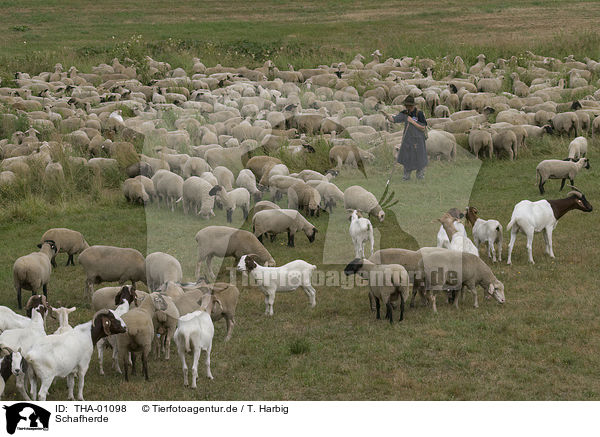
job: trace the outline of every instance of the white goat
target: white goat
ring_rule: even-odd
[[[61,334],[72,330],[73,328],[69,325],[68,316],[70,313],[76,310],[76,307],[68,308],[60,307],[62,308],[52,308],[52,311],[58,315],[59,327],[53,334]]]
[[[437,248],[450,248],[450,240],[442,224],[440,227],[437,236]],[[467,236],[466,230],[463,224],[457,219],[456,219],[453,224],[458,234],[463,236]]]
[[[527,200],[523,200],[515,205],[507,230],[511,230],[511,238],[509,243],[507,264],[511,265],[511,256],[517,234],[520,231],[526,234],[527,238],[527,247],[529,262],[535,264],[532,255],[532,244],[534,233],[538,232],[542,232],[546,243],[545,251],[551,258],[555,257],[553,252],[552,243],[552,233],[557,224],[559,219],[569,211],[573,209],[578,209],[585,212],[590,212],[593,210],[592,205],[586,199],[584,194],[577,190],[568,193],[568,197],[563,199],[541,200],[534,202]]]
[[[302,260],[296,260],[279,267],[265,267],[261,266],[255,262],[251,255],[243,255],[240,260],[237,266],[237,271],[247,272],[250,277],[261,289],[265,295],[265,315],[273,316],[273,305],[276,292],[291,292],[302,286],[309,299],[311,307],[316,306],[316,291],[311,284],[311,274],[317,267]]]
[[[22,354],[33,369],[35,374],[41,381],[41,385],[38,396],[39,401],[45,401],[51,385],[55,377],[66,377],[68,390],[68,400],[74,400],[74,382],[76,374],[78,378],[78,399],[83,401],[84,379],[88,369],[93,349],[99,339],[108,335],[126,332],[125,323],[110,310],[101,310],[95,314],[93,319],[86,323],[75,326],[71,331],[58,335],[50,335],[39,339],[32,349]]]
[[[31,320],[30,318],[20,315],[16,313],[8,307],[4,306],[0,306],[0,332],[7,330],[21,328],[25,328],[30,325]]]
[[[119,365],[118,354],[118,349],[116,336],[109,336],[99,340],[96,346],[97,348],[99,364],[99,371],[100,375],[104,375],[103,364],[103,356],[104,348],[107,347],[107,343],[112,349],[113,368],[120,374],[122,373],[121,369]],[[122,303],[113,311],[116,317],[120,317],[124,314],[128,312],[130,308],[130,304],[127,300],[123,299]]]
[[[364,249],[365,241],[370,243],[371,256],[373,254],[374,248],[373,226],[369,219],[362,217],[357,210],[353,210],[349,218],[350,222],[349,232],[353,242],[356,258],[365,258]]]
[[[489,220],[484,220],[478,217],[478,210],[474,207],[468,207],[466,213],[467,220],[471,223],[472,227],[473,241],[476,247],[479,248],[480,244],[487,241],[488,249],[488,257],[492,258],[493,262],[497,262],[495,244],[498,243],[498,261],[502,261],[502,250],[503,228],[499,221],[491,219]]]
[[[446,234],[450,237],[450,243],[447,249],[463,252],[470,253],[479,257],[479,250],[468,237],[465,231],[465,235],[461,235],[456,229],[455,224],[455,218],[447,212],[438,220],[441,222]]]
[[[184,379],[184,386],[188,386],[188,368],[186,362],[186,352],[190,352],[193,348],[192,373],[192,383],[191,388],[196,388],[196,382],[198,374],[198,363],[202,350],[206,351],[206,356],[205,361],[207,378],[213,379],[210,367],[210,356],[214,331],[214,326],[210,314],[203,310],[198,310],[187,314],[179,318],[176,331],[173,338],[177,346],[178,353],[182,362],[182,366]],[[212,297],[209,292],[208,297]]]

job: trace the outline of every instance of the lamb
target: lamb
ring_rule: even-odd
[[[197,233],[195,237],[198,244],[198,261],[196,269],[196,278],[200,278],[200,271],[203,263],[205,261],[209,277],[214,279],[215,275],[212,271],[211,264],[212,258],[215,256],[223,257],[232,256],[239,260],[243,255],[250,254],[255,254],[258,261],[268,266],[275,266],[275,261],[267,250],[253,234],[247,231],[223,226],[208,226]]]
[[[489,267],[478,257],[470,253],[438,248],[423,248],[419,250],[422,258],[419,264],[419,271],[424,275],[426,296],[432,305],[433,312],[437,314],[436,301],[434,293],[435,289],[453,290],[459,292],[465,287],[474,295],[474,307],[478,309],[478,302],[476,286],[480,285],[489,296],[495,298],[499,304],[505,303],[504,285],[495,276]],[[455,297],[454,302],[457,309],[459,299]]]
[[[346,210],[357,210],[377,217],[380,222],[383,222],[385,217],[385,213],[379,204],[375,196],[365,189],[357,185],[355,185],[348,188],[344,191],[344,206]]]
[[[316,189],[301,181],[299,181],[288,188],[288,209],[304,209],[306,215],[319,216],[321,199],[320,193]]]
[[[58,319],[59,323],[59,327],[57,329],[54,333],[56,335],[65,333],[71,331],[73,328],[69,324],[68,319],[68,315],[72,312],[76,310],[76,307],[67,308],[63,307],[59,308],[52,308],[53,313],[57,314]]]
[[[464,252],[471,253],[474,255],[479,256],[479,252],[477,248],[469,238],[465,235],[458,233],[454,225],[455,219],[452,215],[446,213],[437,221],[441,222],[450,240],[449,249]]]
[[[57,253],[57,249],[53,240],[46,240],[38,246],[41,250],[21,257],[16,260],[13,266],[13,276],[14,286],[17,293],[18,308],[22,309],[21,292],[22,289],[31,290],[32,294],[36,294],[41,287],[44,295],[47,299],[47,287],[52,269],[51,260]]]
[[[279,267],[268,267],[258,264],[259,258],[253,255],[243,255],[240,259],[237,265],[237,271],[246,272],[265,294],[265,315],[273,316],[273,305],[276,292],[291,292],[301,287],[308,296],[311,307],[315,307],[316,303],[316,291],[311,284],[311,274],[317,267],[302,260],[296,260]]]
[[[562,179],[560,190],[563,190],[567,177],[573,186],[576,175],[584,168],[589,169],[590,167],[589,160],[586,158],[582,158],[575,162],[559,160],[545,160],[539,163],[536,169],[536,183],[538,186],[540,194],[545,194],[544,185],[548,179]]]
[[[237,188],[227,192],[225,187],[221,185],[216,185],[207,193],[211,196],[216,196],[223,205],[226,210],[227,218],[227,222],[231,224],[233,213],[237,207],[241,207],[244,221],[247,219],[250,205],[250,194],[246,188]]]
[[[129,178],[131,179],[127,179],[123,182],[122,189],[123,194],[127,201],[134,203],[138,203],[144,205],[150,201],[150,197],[146,192],[143,183],[139,180]]]
[[[50,240],[55,242],[57,253],[68,253],[67,267],[69,264],[74,265],[74,255],[78,254],[89,247],[89,245],[81,233],[67,228],[52,228],[45,232],[41,238],[40,243]],[[53,267],[56,267],[55,257],[53,257],[51,261]]]
[[[386,317],[393,325],[393,306],[400,298],[400,316],[399,321],[403,320],[405,301],[407,300],[409,291],[409,277],[405,268],[398,264],[375,264],[368,260],[359,258],[355,258],[345,267],[344,272],[347,276],[354,274],[358,274],[369,282],[370,294],[374,297],[376,306],[376,316],[379,321],[380,317],[380,305],[383,304],[386,308]]]
[[[460,235],[467,236],[467,234],[464,225],[460,221],[465,215],[456,208],[451,208],[448,212],[454,219],[453,225],[456,230]],[[437,236],[437,247],[442,248],[449,248],[450,244],[450,240],[445,230],[443,225],[440,226]]]
[[[317,228],[306,220],[299,211],[291,209],[273,209],[261,211],[255,214],[252,220],[254,234],[262,244],[262,236],[266,234],[270,234],[272,242],[278,233],[287,232],[288,236],[288,241],[287,245],[294,248],[294,238],[296,233],[300,230],[304,232],[310,243],[314,242],[317,231]]]
[[[132,351],[132,374],[135,374],[135,359],[134,352],[141,352],[143,371],[146,381],[149,381],[148,364],[148,357],[150,353],[153,339],[155,331],[152,319],[155,311],[167,311],[169,308],[168,302],[162,294],[154,292],[147,296],[138,308],[132,309],[121,316],[127,326],[127,332],[121,333],[117,336],[117,341],[119,357],[119,361],[123,362],[125,380],[129,381],[128,368],[129,361],[127,354]],[[169,313],[170,316],[179,319],[179,313]]]
[[[155,252],[147,255],[145,260],[146,280],[149,290],[156,291],[165,283],[169,281],[177,282],[181,282],[183,276],[181,266],[179,262],[175,257],[163,252]]]
[[[368,218],[363,218],[357,210],[353,210],[349,218],[350,222],[349,232],[353,242],[356,258],[365,258],[364,244],[368,241],[370,244],[371,255],[373,254],[374,248],[373,228],[371,223]]]
[[[330,182],[323,180],[310,180],[306,183],[314,188],[320,193],[323,204],[323,209],[325,210],[329,209],[330,212],[333,212],[333,207],[337,206],[337,202],[343,202],[344,198],[343,192],[334,184]]]
[[[137,280],[146,283],[145,258],[139,251],[131,248],[124,248],[109,246],[96,245],[84,250],[79,256],[79,261],[85,271],[86,275],[85,293],[90,296],[94,293],[93,285],[103,282],[109,282],[118,281],[121,285],[130,280],[134,286]]]
[[[192,372],[192,383],[191,388],[196,388],[196,382],[198,374],[198,363],[202,350],[206,351],[205,365],[208,379],[213,379],[210,367],[210,355],[212,347],[212,342],[214,334],[214,326],[210,316],[207,312],[200,310],[182,316],[178,319],[177,328],[175,332],[174,338],[182,364],[184,379],[184,386],[188,386],[188,368],[186,362],[185,354],[193,349]]]
[[[213,186],[211,183],[200,177],[192,176],[185,181],[183,185],[183,194],[182,198],[183,202],[183,209],[185,214],[189,214],[190,208],[196,214],[207,219],[215,215],[213,210],[214,206],[214,199],[209,194]]]
[[[570,142],[568,149],[568,160],[575,162],[580,159],[586,156],[588,148],[587,138],[580,136]],[[570,183],[573,184],[573,182]]]
[[[545,252],[552,258],[554,258],[552,243],[552,233],[557,224],[559,219],[572,209],[576,209],[586,212],[590,212],[594,209],[582,192],[573,187],[575,191],[570,191],[565,199],[541,200],[534,202],[528,200],[524,200],[515,205],[507,230],[511,230],[511,238],[509,243],[507,264],[512,264],[511,256],[518,231],[527,235],[527,247],[529,262],[534,264],[532,253],[532,244],[534,232],[542,232],[546,243]]]
[[[244,169],[239,172],[235,182],[238,187],[247,189],[251,195],[253,195],[256,202],[260,201],[262,197],[262,192],[257,188],[255,176],[250,169]]]
[[[479,248],[481,243],[487,242],[488,248],[488,257],[492,258],[493,262],[497,262],[496,255],[495,244],[498,244],[498,261],[502,261],[502,251],[503,229],[501,224],[496,219],[484,220],[478,217],[478,210],[474,207],[468,207],[466,211],[466,217],[472,227],[473,241],[476,247]]]
[[[76,374],[78,378],[78,400],[83,401],[84,379],[88,369],[93,349],[98,340],[109,335],[122,333],[126,331],[126,326],[122,319],[118,318],[111,310],[102,310],[94,315],[91,321],[75,326],[72,331],[59,335],[50,335],[39,339],[33,348],[23,355],[33,369],[35,374],[41,381],[38,397],[39,401],[45,401],[50,386],[56,377],[67,377],[68,399],[74,401],[74,381]]]

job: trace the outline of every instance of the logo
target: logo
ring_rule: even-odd
[[[41,430],[48,431],[49,423],[51,413],[45,409],[39,406],[29,403],[24,402],[2,407],[6,410],[6,429],[9,434],[14,434],[16,430]]]

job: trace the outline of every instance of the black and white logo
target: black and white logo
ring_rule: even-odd
[[[4,406],[6,418],[6,429],[9,434],[14,434],[16,430],[25,430],[29,431],[34,430],[41,430],[48,431],[49,423],[51,413],[45,409],[37,405],[25,402],[17,403],[10,406]]]

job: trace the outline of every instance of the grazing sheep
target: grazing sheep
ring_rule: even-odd
[[[217,179],[219,185],[223,186],[227,191],[231,191],[233,189],[234,177],[233,173],[228,168],[221,166],[217,166],[211,171]]]
[[[33,348],[23,355],[33,369],[35,374],[41,381],[38,400],[45,401],[50,386],[56,377],[67,377],[68,399],[74,401],[74,377],[78,376],[78,400],[83,401],[84,379],[88,369],[93,349],[99,339],[112,334],[119,334],[126,331],[126,324],[110,310],[102,310],[94,315],[91,321],[78,325],[68,332],[60,335],[50,335],[39,339]]]
[[[132,178],[140,182],[143,186],[145,191],[149,198],[149,201],[152,201],[158,198],[154,184],[151,179],[145,176],[141,175]]]
[[[501,304],[505,303],[504,286],[495,276],[489,267],[478,257],[469,253],[440,248],[423,248],[419,250],[422,258],[419,264],[419,271],[423,274],[425,281],[425,295],[432,305],[433,312],[437,313],[436,300],[433,291],[437,289],[452,290],[460,293],[465,286],[474,296],[474,308],[478,307],[477,291],[476,286],[480,285],[489,296],[494,298]],[[454,299],[455,305],[458,309],[459,296]]]
[[[192,176],[200,176],[204,172],[210,172],[211,169],[207,162],[202,158],[198,157],[190,157],[185,163],[182,170],[182,176],[186,179]]]
[[[211,263],[213,256],[223,257],[232,256],[239,260],[243,255],[250,254],[255,254],[259,262],[269,266],[275,266],[275,261],[267,250],[253,234],[247,231],[223,226],[208,226],[197,233],[195,237],[198,244],[198,261],[196,269],[196,278],[200,278],[200,272],[203,261],[205,262],[209,277],[214,280],[215,274],[212,272]]]
[[[209,196],[216,196],[218,200],[222,203],[227,215],[227,222],[231,224],[233,213],[237,207],[241,207],[244,221],[247,219],[250,205],[250,194],[246,188],[237,188],[227,192],[225,187],[216,184],[209,192]]]
[[[370,214],[378,218],[379,222],[384,222],[385,214],[374,195],[360,186],[355,185],[348,188],[344,191],[344,208],[347,210],[357,210],[366,214]]]
[[[540,194],[544,194],[544,185],[548,179],[562,179],[560,190],[564,189],[566,178],[570,180],[571,185],[573,185],[576,176],[583,168],[590,169],[589,160],[586,158],[582,158],[575,162],[559,160],[545,160],[539,163],[536,169],[536,183],[539,188]]]
[[[329,152],[329,159],[331,164],[336,166],[340,170],[342,166],[346,165],[364,171],[364,162],[374,162],[375,157],[371,152],[361,149],[357,146],[341,145],[334,145]]]
[[[454,135],[448,132],[437,130],[431,130],[426,141],[426,146],[427,154],[432,157],[437,157],[439,160],[443,155],[447,161],[456,159],[456,150],[457,144]]]
[[[144,184],[140,180],[131,178],[124,181],[122,187],[122,191],[125,197],[129,202],[134,203],[138,203],[144,206],[150,199],[149,195],[145,192]]]
[[[268,201],[261,201],[256,203],[253,210],[255,214],[261,211],[275,209],[280,209],[280,207],[276,204],[272,202]]]
[[[208,379],[213,379],[210,367],[210,355],[212,347],[212,342],[214,334],[214,326],[210,316],[206,311],[198,310],[180,317],[177,324],[177,328],[174,335],[174,340],[177,346],[178,353],[182,362],[184,381],[184,386],[188,386],[188,368],[186,362],[185,354],[193,350],[192,369],[192,383],[191,388],[196,388],[196,382],[198,374],[198,363],[202,350],[206,351],[205,365]]]
[[[32,295],[37,293],[41,287],[43,291],[43,295],[47,298],[47,285],[50,279],[52,269],[51,260],[57,253],[57,249],[53,240],[46,240],[38,246],[41,250],[21,257],[16,260],[13,266],[13,274],[14,286],[17,293],[18,309],[22,308],[21,293],[21,289],[32,290]]]
[[[80,232],[65,228],[52,228],[45,232],[41,238],[40,243],[50,240],[55,242],[57,253],[68,253],[67,267],[69,264],[74,265],[74,255],[78,254],[89,247],[89,245]],[[56,267],[55,256],[51,261],[53,267]]]
[[[138,161],[131,165],[126,168],[126,173],[129,178],[134,178],[141,175],[150,178],[154,175],[154,171],[151,165],[146,162],[142,161]]]
[[[476,247],[479,248],[481,243],[487,242],[488,248],[488,257],[492,258],[493,262],[496,262],[496,255],[495,244],[498,244],[498,261],[502,261],[502,251],[503,229],[501,224],[496,219],[484,220],[478,217],[478,210],[474,207],[468,207],[466,211],[466,219],[470,222],[472,227],[473,241]]]
[[[304,209],[306,215],[315,216],[313,215],[319,216],[320,210],[321,197],[319,192],[316,189],[302,181],[299,181],[288,188],[288,209]]]
[[[164,284],[169,281],[177,282],[181,282],[183,276],[181,266],[179,262],[175,257],[163,252],[154,252],[146,256],[145,263],[147,283],[149,290],[156,291]]]
[[[310,243],[314,242],[317,231],[317,228],[306,220],[299,211],[291,209],[276,209],[265,210],[255,213],[252,221],[254,234],[262,244],[262,235],[269,234],[273,242],[277,233],[287,232],[288,236],[288,241],[287,245],[294,248],[294,238],[296,233],[300,230],[304,232]]]
[[[275,175],[269,179],[269,189],[271,196],[274,201],[281,199],[283,194],[287,194],[289,188],[293,185],[301,181],[295,177],[282,175]]]
[[[532,253],[532,244],[534,232],[543,232],[545,243],[545,252],[552,258],[554,258],[552,243],[552,233],[560,218],[572,209],[578,209],[584,212],[591,212],[593,209],[592,205],[588,202],[584,194],[577,190],[569,192],[565,199],[543,200],[532,202],[526,199],[520,202],[514,207],[510,222],[507,226],[507,230],[511,230],[511,238],[509,243],[507,264],[511,264],[511,256],[518,231],[527,235],[527,243],[526,245],[530,264],[534,264]]]
[[[476,157],[479,157],[479,151],[488,149],[488,156],[491,160],[493,151],[493,145],[492,136],[490,132],[484,130],[474,129],[469,132],[468,142],[470,149]]]
[[[580,136],[570,142],[568,149],[568,159],[575,162],[581,158],[585,157],[587,153],[588,147],[587,138]]]
[[[251,195],[253,195],[256,202],[260,201],[262,197],[262,193],[257,187],[256,183],[256,179],[254,175],[250,169],[244,169],[240,171],[235,182],[238,187],[245,188],[248,190]]]
[[[314,188],[320,193],[323,204],[323,209],[325,210],[329,209],[330,212],[333,212],[333,207],[337,206],[337,202],[343,202],[344,198],[343,192],[333,183],[322,180],[310,180],[306,183]]]
[[[211,183],[200,177],[192,176],[190,178],[186,179],[183,185],[183,195],[182,197],[184,214],[189,214],[190,210],[195,214],[207,219],[215,215],[213,210],[214,206],[214,198],[209,194],[213,186]]]
[[[573,112],[565,112],[554,115],[551,120],[551,124],[556,132],[561,135],[565,132],[569,137],[573,130],[576,138],[579,134],[580,130],[580,122],[578,116]]]
[[[311,307],[316,306],[316,291],[311,284],[311,274],[317,267],[302,260],[292,261],[280,267],[269,267],[258,264],[259,258],[253,254],[242,256],[237,265],[237,270],[248,274],[253,281],[262,290],[265,295],[265,315],[273,316],[273,305],[276,292],[291,292],[301,287],[308,296]]]
[[[174,173],[170,172],[162,173],[158,172],[153,178],[153,182],[159,173],[161,176],[155,183],[157,195],[160,199],[164,201],[166,206],[170,206],[172,212],[173,210],[174,212],[176,201],[183,196],[183,191],[184,181],[182,177]]]
[[[345,267],[344,272],[347,276],[354,274],[358,274],[369,282],[370,294],[375,300],[376,308],[376,316],[379,321],[380,317],[380,305],[383,304],[386,308],[386,318],[393,324],[393,305],[400,299],[400,316],[399,321],[403,320],[405,302],[408,298],[409,290],[409,277],[405,268],[398,264],[375,264],[368,260],[359,258],[355,258]]]
[[[145,259],[143,255],[135,249],[110,246],[95,245],[84,250],[79,256],[79,260],[85,272],[86,276],[85,292],[89,297],[94,293],[93,285],[103,282],[109,282],[118,281],[122,286],[126,281],[130,280],[134,286],[137,280],[146,283]]]
[[[353,242],[356,258],[365,258],[364,244],[368,241],[370,244],[371,255],[373,254],[374,246],[373,228],[371,223],[368,218],[363,218],[357,210],[353,210],[349,218],[350,221],[349,232]]]
[[[497,155],[499,155],[501,151],[505,151],[508,155],[511,161],[516,157],[518,149],[518,144],[516,134],[512,130],[504,129],[497,132],[492,135],[493,147]]]
[[[127,332],[121,333],[117,336],[117,341],[119,356],[119,361],[123,363],[125,381],[129,380],[128,370],[129,360],[128,353],[132,352],[132,376],[135,372],[135,352],[141,352],[143,371],[146,381],[149,381],[148,362],[148,357],[150,353],[155,330],[153,323],[153,316],[156,311],[166,311],[170,308],[164,295],[154,292],[145,298],[141,305],[122,315],[122,317],[127,327]],[[178,320],[179,314],[171,313],[170,316]]]
[[[263,155],[259,156],[254,156],[248,160],[245,166],[246,168],[251,170],[259,181],[263,176],[265,167],[270,163],[278,164],[282,164],[282,161],[280,159],[268,156]]]

